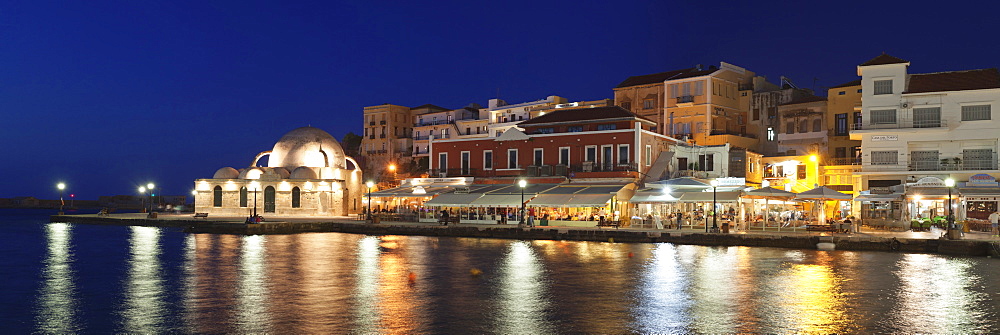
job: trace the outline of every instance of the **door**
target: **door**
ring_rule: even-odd
[[[275,190],[273,186],[268,186],[264,192],[264,213],[275,213]]]
[[[608,171],[612,170],[613,164],[613,150],[612,146],[603,146],[602,149],[602,155],[601,160],[602,158],[601,165],[603,163],[604,171]]]

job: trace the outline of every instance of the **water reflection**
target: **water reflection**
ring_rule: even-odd
[[[687,313],[691,307],[692,299],[687,290],[690,284],[690,275],[688,269],[681,266],[676,245],[670,244],[659,244],[653,250],[650,260],[643,273],[639,283],[639,300],[636,307],[632,312],[636,318],[638,333],[674,333],[683,332],[691,321],[690,317]]]
[[[355,272],[355,317],[356,327],[355,332],[370,332],[377,327],[379,321],[378,308],[379,265],[380,243],[379,238],[372,236],[367,236],[357,241],[357,264]]]
[[[131,332],[148,333],[162,332],[166,315],[164,296],[165,292],[163,282],[160,260],[159,228],[132,226],[130,230],[130,253],[127,261],[128,267],[127,277],[124,284],[124,308],[121,312],[123,328]]]
[[[265,266],[266,260],[265,236],[259,235],[247,236],[243,238],[242,254],[240,260],[240,272],[237,296],[239,300],[236,311],[240,333],[269,333],[271,321],[267,312],[269,298],[268,294],[266,270]]]
[[[966,259],[953,259],[923,254],[906,254],[899,260],[897,274],[899,281],[898,302],[891,314],[893,326],[898,329],[922,333],[965,333],[981,331],[983,323],[976,321],[995,314],[982,312],[979,308],[989,296],[969,290],[981,280],[972,271],[972,264]]]
[[[79,331],[77,309],[77,296],[74,272],[71,267],[73,258],[70,247],[71,235],[71,226],[66,223],[51,223],[44,226],[47,243],[47,253],[43,262],[41,285],[37,302],[37,311],[36,324],[38,332],[47,333],[73,333]]]
[[[535,253],[527,241],[513,241],[510,246],[500,266],[497,284],[498,296],[496,316],[497,332],[507,334],[534,334],[548,333],[553,330],[548,327],[546,311],[549,307],[546,279],[544,275],[544,270]]]
[[[736,309],[736,269],[737,260],[735,248],[682,246],[684,262],[695,264],[691,274],[693,281],[688,288],[692,300],[689,312],[693,320],[691,328],[700,333],[733,333],[736,327],[735,318],[736,314],[731,312]]]

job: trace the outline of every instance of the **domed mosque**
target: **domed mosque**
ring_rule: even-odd
[[[224,167],[217,170],[211,179],[199,179],[195,181],[195,212],[229,216],[250,216],[256,208],[258,214],[266,215],[313,216],[342,216],[361,212],[363,207],[361,200],[363,193],[362,174],[357,162],[346,155],[338,141],[328,133],[320,129],[311,127],[302,127],[293,130],[281,137],[272,150],[262,152],[256,155],[249,167],[238,169],[231,167]],[[263,157],[268,157],[266,167],[257,166]]]

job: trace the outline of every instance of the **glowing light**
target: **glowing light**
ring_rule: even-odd
[[[57,187],[59,190],[64,190],[66,186],[64,183],[59,183],[58,182]]]
[[[388,167],[389,171],[393,171],[393,173],[396,169],[396,165],[392,164],[391,163]]]
[[[366,186],[369,188],[373,188],[375,184],[371,181],[367,181],[369,182],[366,182]]]
[[[945,180],[945,185],[948,187],[954,187],[955,185],[955,180],[951,178],[949,178]]]
[[[809,160],[812,162],[817,162],[818,160],[818,156],[814,154],[809,156]]]
[[[140,193],[144,193],[146,192],[146,188],[142,186],[141,185],[138,189],[139,194]]]
[[[155,187],[156,186],[152,183],[148,183],[146,187],[148,188],[146,189],[153,190]]]
[[[522,179],[518,181],[518,185],[522,188],[526,187],[527,183],[527,181],[523,179]]]

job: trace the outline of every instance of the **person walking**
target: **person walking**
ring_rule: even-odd
[[[1000,237],[1000,227],[998,227],[998,224],[1000,224],[1000,212],[996,211],[994,211],[994,212],[990,214],[988,218],[991,224],[991,233],[993,237]]]

